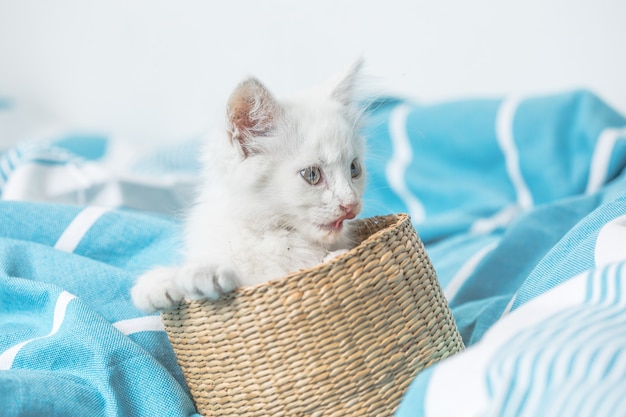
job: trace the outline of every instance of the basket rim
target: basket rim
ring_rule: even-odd
[[[329,270],[336,264],[353,255],[362,248],[373,243],[373,242],[390,233],[407,222],[411,221],[410,215],[405,213],[397,213],[356,219],[352,221],[352,224],[376,221],[386,221],[390,224],[370,235],[355,247],[327,262],[319,264],[310,268],[305,268],[291,272],[281,277],[269,280],[265,282],[250,286],[240,287],[222,296],[221,300],[233,299],[239,297],[249,297],[258,292],[263,292],[272,287],[279,288],[286,285],[287,281],[294,280],[315,270],[320,272],[327,269]],[[208,300],[184,300],[180,305],[203,304]]]

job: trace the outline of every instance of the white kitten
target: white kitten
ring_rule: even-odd
[[[349,249],[353,246],[347,221],[353,218],[361,211],[365,179],[363,170],[364,144],[359,134],[360,113],[353,99],[354,84],[360,65],[359,61],[333,86],[316,90],[306,95],[288,100],[277,101],[260,82],[252,78],[243,81],[232,94],[227,105],[228,123],[226,131],[209,139],[204,154],[204,172],[197,201],[187,216],[185,235],[185,263],[180,267],[160,267],[141,275],[131,292],[134,303],[139,309],[149,312],[173,307],[184,299],[213,299],[240,286],[255,285],[300,269],[316,266],[336,251]]]

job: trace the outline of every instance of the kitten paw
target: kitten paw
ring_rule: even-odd
[[[179,271],[177,282],[180,290],[186,299],[196,300],[208,298],[214,300],[227,293],[232,291],[240,286],[238,275],[234,269],[222,266],[198,264],[190,264],[182,267]]]
[[[141,275],[131,290],[131,297],[135,306],[139,309],[147,313],[153,313],[157,311],[170,309],[174,307],[184,299],[183,294],[176,285],[177,268],[159,267]]]

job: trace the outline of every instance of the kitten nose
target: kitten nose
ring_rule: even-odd
[[[357,204],[347,204],[343,205],[344,204],[340,205],[340,209],[344,211],[346,219],[352,219],[356,217],[355,210],[357,206]]]

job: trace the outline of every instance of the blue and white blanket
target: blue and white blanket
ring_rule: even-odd
[[[410,385],[396,417],[441,416],[626,416],[626,119],[587,91],[540,97],[457,101],[425,106],[398,99],[383,99],[373,104],[366,133],[370,149],[367,165],[369,175],[364,216],[408,211],[430,255],[468,350],[423,371]],[[132,151],[106,136],[70,134],[55,138],[24,142],[0,155],[0,416],[78,415],[187,416],[196,412],[158,316],[145,316],[133,307],[127,293],[138,273],[154,265],[179,262],[176,249],[181,230],[178,214],[188,204],[196,172],[197,140],[147,151]]]

